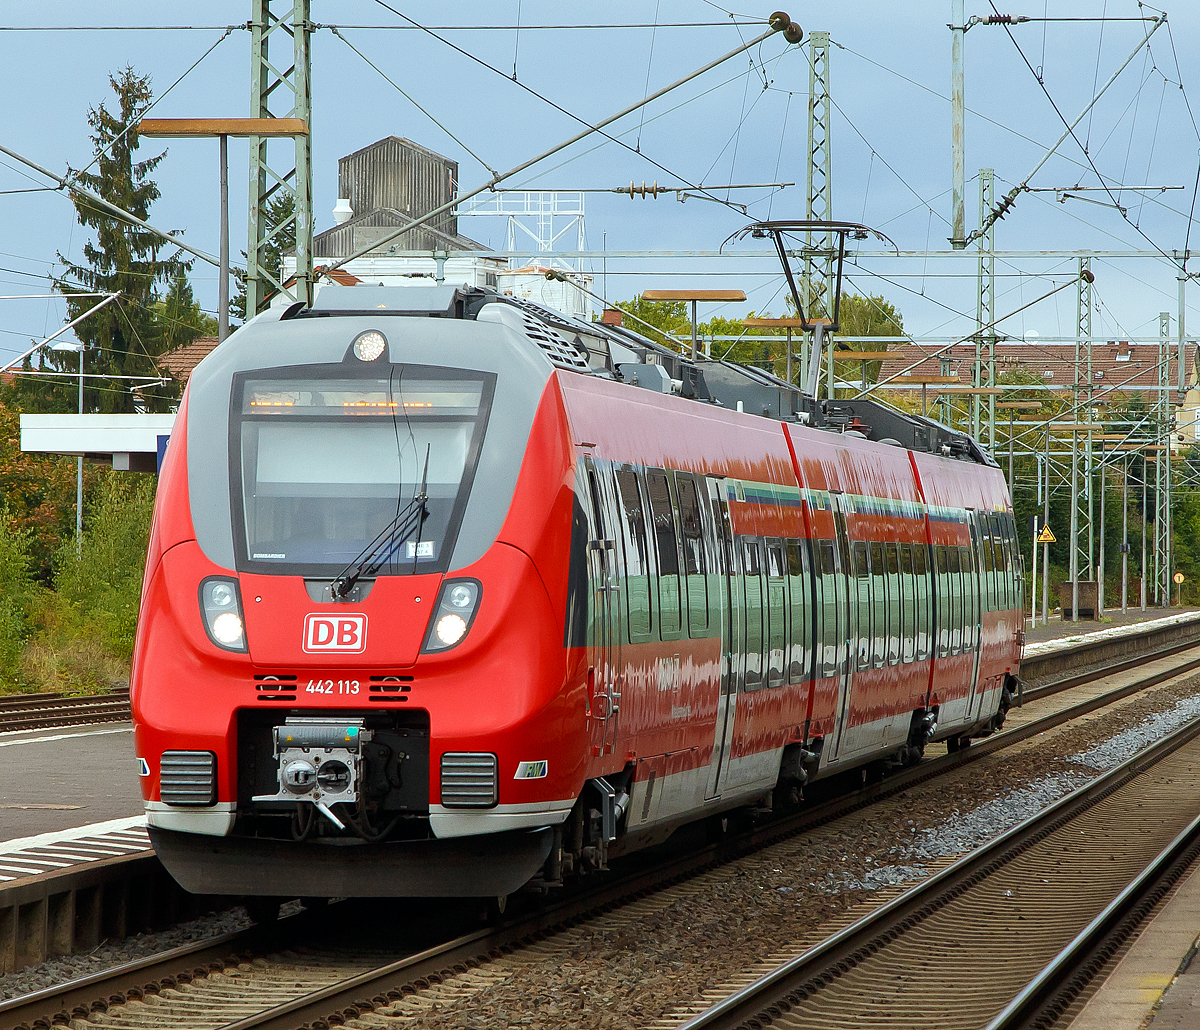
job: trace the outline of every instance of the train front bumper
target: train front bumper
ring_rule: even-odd
[[[185,833],[150,825],[149,834],[158,857],[168,871],[187,891],[200,894],[300,897],[497,897],[515,892],[539,871],[551,851],[554,833],[549,827],[440,839],[371,843],[354,838],[334,838],[305,842]]]

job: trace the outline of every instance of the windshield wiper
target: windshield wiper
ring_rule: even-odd
[[[427,451],[420,490],[413,498],[339,574],[331,584],[332,597],[346,598],[361,578],[373,576],[383,564],[389,561],[399,545],[403,543],[415,532],[419,532],[429,514],[428,509],[427,480],[429,457],[429,445]],[[387,537],[387,547],[382,545]]]
[[[339,574],[331,583],[331,592],[334,597],[345,598],[361,578],[371,576],[390,559],[396,547],[406,541],[423,523],[428,516],[427,495],[420,491]]]

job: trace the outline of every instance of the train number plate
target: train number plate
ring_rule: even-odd
[[[310,653],[341,652],[360,653],[364,651],[367,631],[367,616],[363,614],[329,615],[320,612],[306,615],[304,626],[303,651]]]

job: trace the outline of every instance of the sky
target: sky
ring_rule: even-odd
[[[729,235],[756,218],[804,217],[809,32],[830,32],[834,217],[878,227],[902,251],[947,250],[951,213],[951,0],[848,0],[836,5],[778,0],[806,32],[800,47],[774,36],[610,128],[627,147],[593,136],[505,183],[513,187],[568,190],[646,183],[797,183],[789,188],[713,192],[748,206],[748,212],[703,199],[636,199],[603,192],[586,195],[586,250],[716,252]],[[1200,8],[1181,4],[1141,47],[1159,10],[1127,0],[1025,0],[1014,6],[997,11],[1039,19],[1010,28],[976,24],[965,35],[966,228],[978,226],[978,168],[994,168],[997,200],[1030,172],[1123,62],[1133,60],[1035,177],[994,231],[997,251],[1144,251],[1148,256],[1095,259],[1096,338],[1124,339],[1157,335],[1160,311],[1178,312],[1176,251],[1200,248],[1189,227],[1200,170]],[[333,224],[338,158],[393,133],[457,159],[463,191],[555,145],[577,132],[580,124],[545,101],[594,123],[755,37],[771,10],[694,0],[562,4],[539,0],[422,4],[396,0],[312,0],[312,56],[314,211],[317,232]],[[152,77],[158,117],[248,115],[250,34],[242,28],[251,11],[247,0],[65,2],[9,3],[0,8],[0,90],[11,99],[0,114],[0,142],[60,175],[91,160],[87,108],[113,98],[107,77],[127,65]],[[31,171],[0,156],[0,295],[45,294],[62,257],[78,261],[87,238],[68,199]],[[976,258],[969,252],[953,257],[849,256],[845,289],[882,295],[899,309],[914,336],[959,337],[975,328]],[[784,282],[775,259],[748,256],[762,241],[726,246],[727,257],[615,258],[585,262],[610,300],[625,300],[650,287],[742,288],[747,303],[708,307],[706,314],[784,313]],[[215,140],[143,141],[139,156],[168,152],[154,174],[162,193],[149,220],[213,254],[218,248],[217,144]],[[1006,316],[1076,276],[1078,259],[1024,256],[997,259],[996,314]],[[8,360],[62,325],[62,300],[0,300],[0,359]],[[1076,317],[1076,291],[1069,287],[998,323],[1009,335],[1072,336]],[[230,142],[231,252],[239,257],[246,239],[247,146]],[[503,218],[462,218],[459,231],[494,248],[505,246]],[[198,299],[216,309],[216,271],[197,261],[191,274]],[[1098,187],[1097,171],[1111,183],[1154,190],[1086,190],[1058,203],[1055,187]],[[1188,286],[1187,325],[1200,331],[1200,286]],[[967,18],[994,13],[989,0],[966,0]],[[407,27],[396,11],[435,29],[436,35]]]

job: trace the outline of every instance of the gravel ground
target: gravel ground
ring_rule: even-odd
[[[380,1021],[381,1012],[348,1025],[378,1028],[385,1022],[419,1030],[482,1030],[497,1027],[558,1028],[615,1028],[650,1024],[768,955],[819,941],[833,925],[844,925],[855,906],[927,875],[1087,782],[1200,713],[1199,676],[1131,698],[1119,708],[1052,731],[855,814],[638,901],[539,944],[533,951],[509,956],[484,968],[419,1008],[397,1004],[393,1020]],[[241,908],[209,915],[158,934],[145,934],[0,978],[0,999],[83,976],[126,961],[243,927],[249,922]]]
[[[761,959],[795,944],[797,950],[825,936],[829,924],[845,925],[849,911],[882,888],[894,888],[930,874],[1111,768],[1200,712],[1199,676],[1152,691],[1085,722],[1053,731],[829,825],[764,850],[740,862],[696,877],[684,885],[563,933],[539,946],[531,964],[528,952],[500,960],[490,981],[421,1010],[397,1005],[390,1024],[413,1030],[481,1030],[494,1027],[551,1028],[621,1028],[651,1024]],[[348,1026],[379,1028],[379,1011],[368,1020],[351,1021]]]
[[[103,943],[88,953],[62,957],[0,977],[0,1000],[44,989],[108,969],[126,962],[242,929],[251,923],[241,907],[218,913],[212,913],[161,932],[139,934],[114,943]]]

